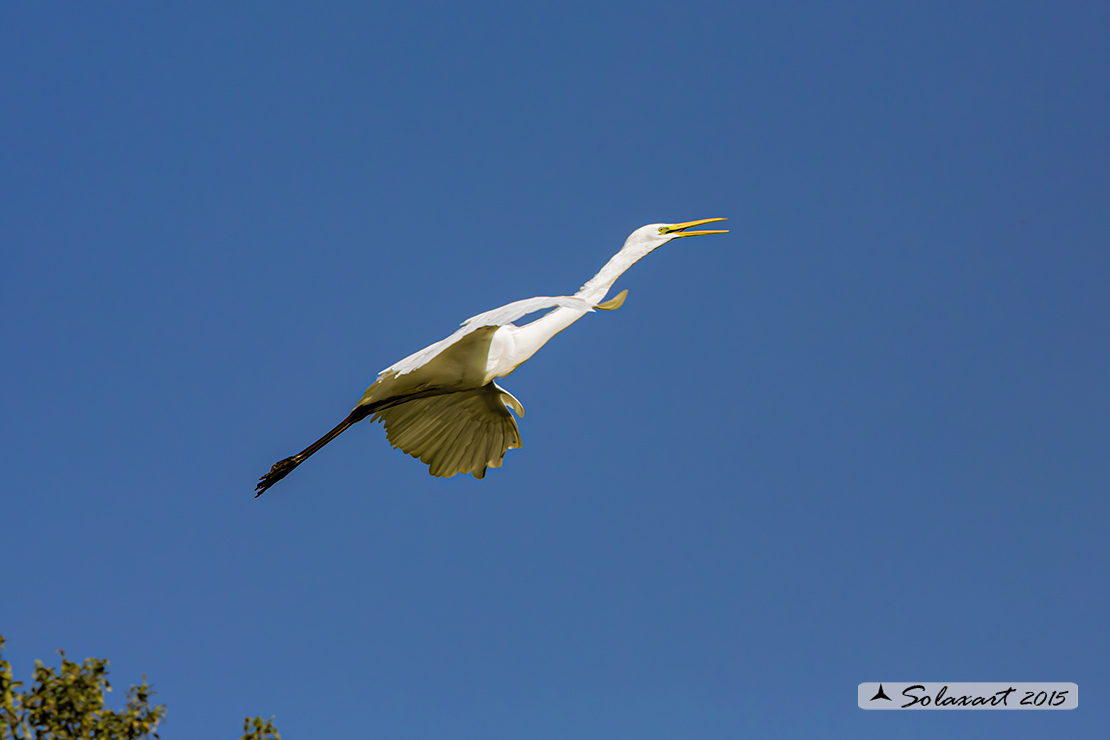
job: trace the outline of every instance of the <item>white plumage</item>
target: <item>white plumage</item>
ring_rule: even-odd
[[[652,224],[633,231],[620,251],[573,296],[538,297],[517,301],[467,319],[456,332],[384,369],[346,419],[322,438],[297,455],[281,460],[257,483],[258,496],[350,426],[368,416],[383,423],[389,443],[427,464],[431,475],[445,477],[467,472],[481,479],[489,467],[500,467],[507,450],[522,447],[519,430],[510,409],[523,416],[523,405],[494,381],[510,374],[555,335],[595,309],[612,310],[622,306],[627,290],[607,302],[601,302],[618,277],[637,261],[674,238],[727,232],[720,230],[688,231],[693,227],[726,219],[714,218],[675,224]],[[511,323],[529,314],[551,308],[544,316],[521,327]]]
[[[477,315],[466,320],[460,324],[461,328],[451,335],[401,360],[379,373],[379,377],[391,372],[400,375],[406,374],[424,365],[436,355],[465,336],[483,327],[500,327],[535,312],[550,308],[560,307],[587,312],[595,310],[584,299],[572,296],[548,297],[541,296],[517,301]]]

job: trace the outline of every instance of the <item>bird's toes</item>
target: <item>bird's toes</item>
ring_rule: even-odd
[[[289,457],[274,464],[269,472],[262,476],[256,486],[256,497],[260,495],[277,482],[289,474],[299,464],[294,457]]]

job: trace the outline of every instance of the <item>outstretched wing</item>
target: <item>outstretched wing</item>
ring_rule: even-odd
[[[379,375],[390,373],[397,375],[405,375],[420,367],[452,345],[464,337],[480,328],[488,326],[503,326],[534,312],[550,308],[564,307],[588,312],[593,310],[592,305],[583,299],[572,296],[560,296],[554,297],[540,296],[514,302],[469,318],[461,324],[461,328],[449,336],[401,360],[382,371]]]
[[[585,312],[593,311],[593,305],[581,298],[574,296],[539,296],[513,302],[492,310],[479,314],[464,321],[462,326],[476,328],[482,326],[502,326],[535,312],[546,309],[559,307],[575,309]]]
[[[450,477],[457,473],[470,473],[479,479],[483,478],[488,467],[500,467],[507,450],[521,448],[522,442],[516,422],[509,407],[522,414],[524,409],[514,397],[494,382],[478,388],[410,400],[375,412],[371,419],[382,421],[390,444],[429,465],[429,473],[434,476]]]

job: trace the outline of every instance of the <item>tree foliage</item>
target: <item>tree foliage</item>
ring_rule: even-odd
[[[141,684],[128,689],[126,706],[118,711],[105,708],[104,693],[110,691],[107,659],[88,658],[81,664],[68,660],[60,649],[61,666],[56,670],[36,660],[32,687],[23,690],[23,682],[14,680],[10,665],[3,657],[4,638],[0,635],[0,740],[139,740],[159,737],[156,730],[166,713],[165,705],[150,705],[153,693],[144,674]],[[244,721],[244,733],[241,740],[281,740],[271,721],[248,717]]]
[[[263,722],[262,717],[244,718],[244,734],[240,740],[281,740],[281,736],[272,725],[272,718]]]

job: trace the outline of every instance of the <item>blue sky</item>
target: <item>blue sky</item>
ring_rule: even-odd
[[[268,4],[7,5],[0,12],[0,270],[3,595],[0,622],[18,677],[28,678],[33,658],[107,656],[119,688],[148,676],[169,711],[162,738],[236,737],[243,715],[273,715],[285,738],[358,736],[399,738],[1098,737],[1108,724],[1107,562],[1110,335],[1110,68],[1104,3],[521,3]],[[573,293],[640,224],[728,216],[729,235],[678,241],[647,257],[616,284],[630,295],[621,311],[585,317],[504,382],[526,407],[523,448],[483,479],[433,479],[368,422],[357,425],[257,501],[256,477],[342,420],[380,369],[452,332],[463,318],[523,297]],[[874,713],[855,708],[856,684],[876,680],[1078,682],[1085,699],[1067,713]]]

